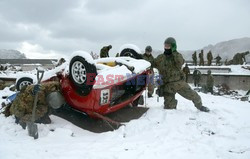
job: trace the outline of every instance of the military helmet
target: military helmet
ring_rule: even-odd
[[[109,47],[110,50],[112,47],[112,45],[107,46]]]
[[[152,52],[152,47],[151,46],[147,46],[145,49],[145,52]]]
[[[176,41],[173,37],[169,37],[165,40],[164,44],[170,44],[171,45],[171,49],[173,53],[174,52],[177,50],[177,46]]]
[[[211,74],[211,70],[210,69],[206,72],[209,74]]]
[[[176,40],[172,37],[170,37],[166,39],[164,43],[165,44],[170,44],[170,45],[174,43],[176,44]]]

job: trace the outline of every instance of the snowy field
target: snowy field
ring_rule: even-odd
[[[151,158],[162,159],[170,158],[177,159],[189,158],[196,159],[250,159],[250,103],[214,95],[199,93],[203,100],[203,105],[207,106],[211,109],[211,113],[198,112],[191,102],[178,95],[178,110],[163,110],[163,97],[157,103],[157,97],[151,98],[146,101],[147,105],[150,109],[141,118],[131,121],[124,126],[115,131],[98,134],[81,129],[77,127],[65,120],[55,116],[51,116],[53,124],[49,125],[39,124],[39,139],[35,140],[27,135],[27,130],[22,130],[21,126],[15,124],[13,116],[6,118],[1,113],[0,118],[0,159],[51,159],[55,158],[60,159],[119,159],[137,158],[140,159],[153,159]],[[0,96],[12,94],[6,89],[0,92]]]

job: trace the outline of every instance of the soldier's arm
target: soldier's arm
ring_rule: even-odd
[[[175,53],[173,54],[174,56],[174,60],[176,64],[177,67],[181,69],[182,65],[184,64],[184,60],[183,56],[179,53]]]
[[[151,64],[152,65],[153,65],[154,59],[153,57],[149,59],[149,61]]]
[[[161,63],[162,57],[160,55],[156,57],[156,59],[155,57],[151,63],[152,67],[159,69],[159,64]]]

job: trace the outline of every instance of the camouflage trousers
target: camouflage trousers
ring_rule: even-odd
[[[212,60],[208,60],[208,66],[211,66],[212,62]]]
[[[207,88],[207,92],[211,92],[209,93],[213,94],[213,86],[208,86]]]
[[[197,87],[198,86],[199,88],[200,84],[200,79],[194,79],[194,86]]]
[[[204,60],[200,60],[199,65],[200,66],[204,66]]]
[[[193,60],[193,65],[196,66],[197,66],[197,60]]]
[[[154,92],[154,74],[149,74],[149,78],[150,80],[148,82],[147,86],[148,94],[152,95]]]
[[[183,97],[187,99],[192,101],[193,102],[195,107],[198,109],[202,106],[202,102],[200,97],[196,91],[192,90],[192,88],[184,81],[179,81],[177,82],[173,82],[166,85],[165,84],[164,93],[164,108],[167,109],[176,109],[177,104],[177,100],[175,98],[175,94],[177,93],[181,95]]]

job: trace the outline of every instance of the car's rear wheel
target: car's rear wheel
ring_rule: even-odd
[[[129,48],[126,48],[122,50],[120,54],[120,56],[126,56],[131,57],[137,59],[142,59],[142,55],[138,53],[133,49]]]
[[[33,84],[33,79],[28,77],[24,77],[22,78],[21,78],[17,81],[16,86],[17,91],[19,91],[25,86],[27,86]]]
[[[85,60],[86,59],[80,56],[76,56],[71,59],[69,67],[69,77],[70,79],[73,83],[76,88],[77,89],[75,89],[78,94],[82,96],[85,96],[89,94],[93,86],[95,78],[97,74],[97,72],[96,68],[94,64],[91,64]]]
[[[144,105],[144,99],[142,94],[141,96],[139,96],[135,101],[134,100],[132,104],[133,106],[134,107],[138,107],[138,105]]]

